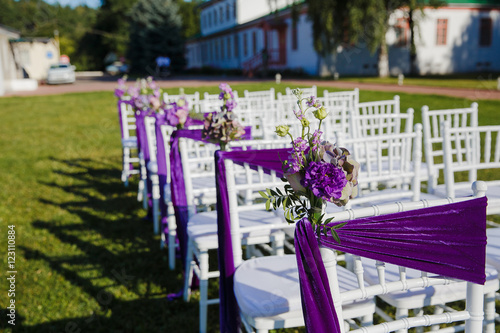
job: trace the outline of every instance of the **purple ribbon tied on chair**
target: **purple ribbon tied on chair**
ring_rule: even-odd
[[[305,218],[297,223],[295,235],[295,245],[299,271],[303,312],[307,331],[312,332],[339,332],[339,325],[327,281],[327,275],[319,252],[318,241],[324,246],[381,261],[481,284],[485,281],[486,212],[487,201],[485,197],[449,204],[445,210],[440,206],[353,220],[337,231],[342,244],[336,243],[331,236],[318,238],[309,221]],[[220,332],[236,332],[239,326],[238,307],[233,290],[234,265],[230,229],[230,219],[225,174],[224,159],[232,159],[235,163],[244,162],[281,172],[281,158],[288,156],[289,149],[274,149],[255,152],[248,151],[216,152],[218,192],[217,196],[220,285]]]

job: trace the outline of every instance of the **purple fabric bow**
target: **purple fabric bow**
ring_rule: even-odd
[[[350,221],[343,227],[337,230],[341,243],[336,243],[332,237],[321,235],[319,242],[323,246],[369,258],[480,284],[485,284],[486,209],[487,203],[486,197],[446,205],[446,209],[442,206],[432,207],[398,213],[363,218]],[[319,250],[317,238],[311,224],[306,218],[298,222],[295,232],[295,244],[301,290],[301,295],[304,319],[308,332],[341,332],[333,303],[326,273]]]

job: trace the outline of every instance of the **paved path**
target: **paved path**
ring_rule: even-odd
[[[466,98],[473,100],[484,99],[493,99],[500,100],[500,91],[495,90],[452,88],[418,86],[383,84],[361,83],[341,81],[305,80],[282,80],[283,84],[290,85],[313,85],[338,88],[339,89],[352,89],[357,87],[361,90],[386,91],[399,92],[414,94],[430,94]],[[5,96],[24,96],[45,95],[82,92],[99,91],[112,91],[117,87],[116,78],[110,77],[97,77],[95,78],[79,78],[74,84],[64,85],[40,85],[36,91],[19,92],[6,94]],[[221,82],[227,82],[231,84],[235,84],[257,82],[273,82],[269,80],[249,79],[238,77],[212,77],[175,77],[157,81],[162,88],[191,87],[196,87],[217,85]]]

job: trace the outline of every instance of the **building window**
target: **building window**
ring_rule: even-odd
[[[408,43],[409,27],[409,23],[407,19],[403,18],[398,18],[398,20],[394,28],[395,28],[396,38],[396,46],[399,47],[406,47]]]
[[[480,32],[479,39],[479,46],[482,46],[487,47],[491,45],[492,37],[492,19],[490,18],[481,18],[480,23],[480,27],[479,34]]]
[[[230,19],[230,9],[229,4],[226,4],[226,20],[229,21]]]
[[[226,48],[227,52],[227,59],[230,59],[231,57],[231,40],[229,36],[227,38],[226,46],[227,44]]]
[[[292,24],[292,30],[291,28],[292,38],[292,50],[297,50],[298,48],[298,37],[297,26],[296,24]]]
[[[244,53],[244,57],[247,57],[248,53],[248,40],[247,33],[244,33],[243,36],[243,46],[244,50],[243,51]]]
[[[217,12],[218,11],[214,10],[214,24],[215,26],[218,20],[217,17]]]
[[[237,12],[236,3],[233,3],[233,16],[236,21],[237,16]]]
[[[436,45],[446,45],[447,41],[447,27],[448,19],[438,19],[437,22],[437,30],[436,41]]]
[[[208,14],[208,26],[211,27],[212,23],[212,16],[210,11]]]
[[[222,24],[224,20],[224,16],[223,7],[220,7],[219,10],[220,14],[219,12],[220,16],[220,21]]]
[[[237,58],[239,57],[239,38],[237,34],[235,34],[234,37],[234,57]]]
[[[255,55],[257,52],[257,35],[256,31],[253,31],[252,40],[253,38],[253,54]]]

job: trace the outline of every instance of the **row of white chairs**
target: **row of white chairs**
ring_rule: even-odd
[[[351,124],[347,126],[347,132],[337,132],[333,138],[351,149],[353,156],[364,165],[359,178],[368,180],[361,183],[361,194],[359,198],[352,200],[351,205],[357,207],[374,203],[374,197],[386,202],[400,200],[405,196],[410,200],[417,200],[423,195],[420,191],[420,183],[422,179],[419,166],[422,153],[422,126],[418,124],[413,128],[413,113],[411,109],[406,113],[400,113],[398,97],[388,103],[361,103],[350,96],[337,104],[346,110],[345,118],[350,110]],[[208,278],[217,276],[218,272],[209,272],[205,268],[206,258],[205,253],[211,247],[202,242],[197,243],[191,239],[195,240],[201,234],[196,229],[203,230],[210,225],[205,231],[210,230],[209,235],[213,244],[214,220],[212,211],[212,218],[202,219],[204,213],[198,216],[194,215],[191,220],[201,219],[209,224],[193,223],[190,240],[189,249],[197,256],[198,262],[189,260],[186,267],[186,272],[195,272],[202,281],[208,281]],[[213,155],[206,153],[207,161],[193,160],[184,166],[184,160],[189,160],[189,155],[196,157],[200,152],[200,145],[192,140],[182,140],[183,164],[185,183],[190,183],[188,175],[195,176],[197,171],[189,172],[194,167],[202,171],[211,170],[213,175]],[[214,198],[213,194],[211,200],[207,200],[214,192],[213,183],[211,188],[203,190],[201,184],[196,190],[190,186],[186,186],[187,197],[196,197],[187,192],[191,189],[192,193],[198,193],[198,201],[192,201],[194,206],[195,202],[199,208],[201,202],[206,208],[214,205]],[[204,331],[206,320],[206,305],[216,302],[207,300],[205,286],[201,290],[200,313],[200,331]],[[145,122],[149,127],[148,142],[151,151],[155,149],[154,134],[154,123],[150,120]],[[346,108],[347,100],[352,101],[352,106],[356,108],[358,117],[351,118],[355,112]],[[357,129],[360,134],[349,136],[349,132],[356,133],[352,126],[354,120],[361,124]],[[190,274],[186,274],[185,289],[185,298],[189,295],[189,282]],[[478,143],[470,134],[468,147],[476,148]],[[275,244],[270,250],[275,253],[282,254],[280,245]],[[399,309],[399,316],[404,316],[405,312],[404,308],[395,306]],[[387,196],[381,196],[380,186],[384,186]],[[175,242],[169,241],[169,251],[174,248]],[[167,142],[170,130],[164,129]],[[251,257],[256,252],[248,251],[246,257]],[[189,146],[193,148],[198,145],[198,152],[193,152]],[[153,192],[153,202],[160,199]],[[175,256],[168,255],[172,261]],[[447,149],[454,152],[458,149]],[[424,119],[424,135],[426,126]],[[257,144],[245,143],[249,146]],[[248,192],[244,197],[250,197]],[[284,235],[289,234],[285,229]],[[253,249],[251,245],[246,249]],[[445,170],[444,164],[440,167]],[[441,141],[446,137],[441,136]],[[264,239],[269,242],[269,237]],[[365,139],[370,136],[370,140]],[[242,181],[241,176],[238,181]],[[490,212],[491,204],[488,208]]]

